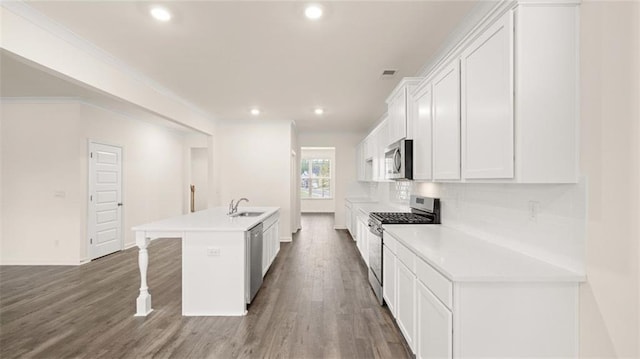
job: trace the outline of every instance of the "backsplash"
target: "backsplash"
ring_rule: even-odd
[[[523,184],[415,183],[413,187],[415,194],[441,198],[441,211],[443,224],[505,247],[526,253],[531,256],[580,273],[584,273],[586,214],[586,187],[585,180],[578,184],[553,184],[535,185]]]
[[[405,181],[369,183],[369,196],[384,203],[408,205],[410,194],[441,198],[442,224],[457,229],[480,238],[579,273],[584,273],[586,210],[586,185],[584,180],[577,184],[547,184],[541,185],[513,184],[432,183]]]
[[[369,182],[369,197],[377,200],[383,203],[387,203],[404,205],[408,205],[410,196],[413,192],[414,182],[410,181],[396,181],[392,182]]]

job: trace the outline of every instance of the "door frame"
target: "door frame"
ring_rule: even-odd
[[[95,234],[95,229],[92,225],[91,214],[91,194],[94,189],[91,179],[91,174],[94,169],[94,166],[92,162],[92,145],[96,144],[109,146],[119,148],[121,153],[120,170],[121,178],[120,189],[121,201],[124,194],[124,180],[123,167],[124,147],[94,140],[89,138],[87,141],[87,173],[86,214],[86,219],[87,235],[85,239],[87,246],[87,262],[97,258],[93,258],[94,246],[91,242],[92,234]],[[120,206],[120,250],[124,250],[124,206]]]

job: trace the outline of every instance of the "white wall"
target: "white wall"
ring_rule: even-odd
[[[81,103],[3,103],[1,107],[2,120],[3,211],[1,264],[77,264],[87,259],[87,214],[88,140],[119,146],[123,148],[123,229],[125,247],[135,243],[131,226],[182,213],[183,198],[183,134],[124,117],[93,106]]]
[[[82,182],[80,176],[80,106],[76,104],[44,104],[24,105],[3,103],[0,108],[2,127],[2,220],[3,224],[0,260],[1,264],[78,264],[80,260],[80,240],[82,231],[81,212],[82,205],[81,192],[87,188],[86,181]]]
[[[282,241],[290,241],[292,231],[291,220],[292,216],[291,183],[291,125],[289,121],[247,121],[243,122],[220,124],[215,137],[215,143],[216,160],[218,169],[220,197],[221,205],[225,206],[233,199],[237,200],[242,197],[248,198],[250,203],[243,202],[240,206],[274,206],[280,207],[280,235]]]
[[[316,148],[303,147],[301,150],[300,160],[313,158],[320,159],[329,159],[331,166],[330,172],[331,176],[330,186],[331,190],[331,198],[321,199],[309,199],[301,198],[301,213],[333,213],[335,210],[335,181],[336,175],[335,148],[324,148],[314,147]]]
[[[335,147],[336,176],[335,181],[335,207],[334,224],[335,228],[342,229],[346,228],[345,217],[344,213],[345,209],[344,199],[348,194],[348,189],[353,185],[356,180],[356,152],[355,148],[365,135],[364,133],[332,132],[301,132],[299,135],[299,142],[301,147]]]
[[[640,2],[608,2],[584,1],[581,6],[581,169],[588,179],[588,210],[586,264],[588,282],[580,288],[580,349],[582,357],[640,358],[640,275],[639,271],[640,213],[639,209],[640,185]]]
[[[79,142],[81,153],[80,162],[81,168],[80,179],[86,184],[87,172],[87,150],[86,139],[123,147],[123,230],[125,248],[135,245],[135,239],[131,227],[152,221],[182,214],[182,204],[188,185],[183,180],[183,172],[185,167],[183,154],[185,137],[183,133],[171,130],[133,119],[123,117],[114,113],[94,106],[83,104],[81,108],[80,119],[81,132]],[[86,223],[87,204],[86,189],[81,192],[83,223]],[[86,241],[81,241],[81,254],[86,253]],[[86,226],[82,226],[84,239],[86,231]]]

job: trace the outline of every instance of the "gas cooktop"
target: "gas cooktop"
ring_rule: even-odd
[[[382,224],[429,224],[434,222],[434,219],[427,216],[413,213],[405,212],[372,212],[370,216],[378,220]]]

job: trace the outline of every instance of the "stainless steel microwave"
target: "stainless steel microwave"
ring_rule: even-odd
[[[401,140],[385,150],[385,178],[395,180],[413,180],[413,140]]]

